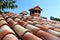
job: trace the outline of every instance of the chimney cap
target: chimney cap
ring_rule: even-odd
[[[24,11],[19,14],[27,15],[29,13],[26,11]]]
[[[41,10],[42,12],[42,10],[39,6],[35,6],[34,8],[29,9],[29,11],[34,10]]]

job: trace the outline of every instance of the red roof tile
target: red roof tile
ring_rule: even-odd
[[[60,40],[59,36],[60,37],[60,29],[58,29],[58,27],[54,27],[55,26],[55,24],[59,26],[60,26],[60,25],[58,25],[59,22],[56,22],[54,21],[56,23],[52,23],[53,21],[52,22],[47,20],[43,20],[41,19],[41,22],[40,19],[37,18],[38,20],[36,20],[35,18],[32,18],[29,20],[29,19],[24,19],[27,20],[27,21],[25,21],[23,20],[24,18],[20,19],[20,17],[18,17],[19,15],[13,13],[9,13],[9,14],[2,14],[2,15],[0,15],[0,40]],[[24,15],[23,17],[25,17]],[[32,19],[34,19],[34,21]],[[51,25],[54,24],[54,25]],[[52,26],[52,27],[49,27]],[[28,22],[28,21],[30,21]],[[27,17],[28,18],[28,17]],[[48,26],[47,25],[48,25]],[[49,25],[50,25],[50,26]]]

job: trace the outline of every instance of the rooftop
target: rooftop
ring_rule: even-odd
[[[18,14],[11,12],[4,14],[3,12],[0,16],[0,40],[60,40],[60,22],[58,21],[50,20],[44,19],[39,17],[33,16],[30,15],[30,16]],[[28,14],[26,13],[28,12],[25,13],[25,11],[21,14]],[[36,8],[39,6],[35,7]]]
[[[48,21],[47,19],[43,20],[42,18],[39,19],[38,17],[36,21],[35,17],[34,20],[31,18],[32,21],[28,20],[30,19],[25,19],[26,21],[23,20],[24,18],[21,19],[21,16],[20,19],[17,15],[16,17],[17,14],[13,13],[10,14],[9,12],[8,14],[4,14],[0,15],[0,40],[56,40],[54,39],[59,40],[60,40],[59,36],[60,37],[59,33],[60,35],[60,28],[59,30],[60,26],[60,22],[54,21],[50,20],[52,21]],[[9,16],[8,17],[8,15],[9,15]],[[14,16],[13,17],[13,15],[14,15]],[[30,17],[30,16],[29,15],[29,17]],[[36,26],[37,26],[37,27],[36,28]],[[48,30],[49,30],[49,31],[48,32]],[[51,32],[51,30],[52,30],[52,31]],[[52,34],[53,34],[53,35],[52,36]],[[47,37],[48,37],[48,38],[47,39]],[[52,37],[53,37],[53,38],[52,39]]]

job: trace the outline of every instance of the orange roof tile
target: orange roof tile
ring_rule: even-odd
[[[39,18],[39,19],[37,18],[37,19],[34,18],[30,18],[30,16],[29,17],[27,17],[28,19],[25,19],[26,21],[23,20],[24,18],[21,19],[21,18],[18,17],[19,15],[13,13],[4,14],[0,15],[0,40],[60,40],[60,28],[58,27],[57,26],[55,27],[55,24],[57,25],[60,26],[59,24],[59,22],[56,22],[54,21],[56,23],[52,23],[53,21],[52,22],[47,20],[44,20]],[[34,21],[32,19],[34,19]],[[51,25],[54,24],[54,25]],[[42,20],[40,21],[40,20]],[[24,17],[24,16],[23,16]],[[38,19],[38,20],[37,19]],[[38,20],[39,20],[39,21]],[[51,26],[51,27],[50,27]]]

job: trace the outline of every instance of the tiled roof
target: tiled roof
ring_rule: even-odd
[[[60,40],[60,28],[59,30],[60,26],[60,22],[54,21],[50,20],[52,21],[49,21],[45,19],[35,17],[33,18],[31,17],[30,19],[30,16],[26,18],[25,16],[21,17],[21,16],[14,13],[10,13],[6,14],[2,13],[4,14],[0,15],[0,40]]]

